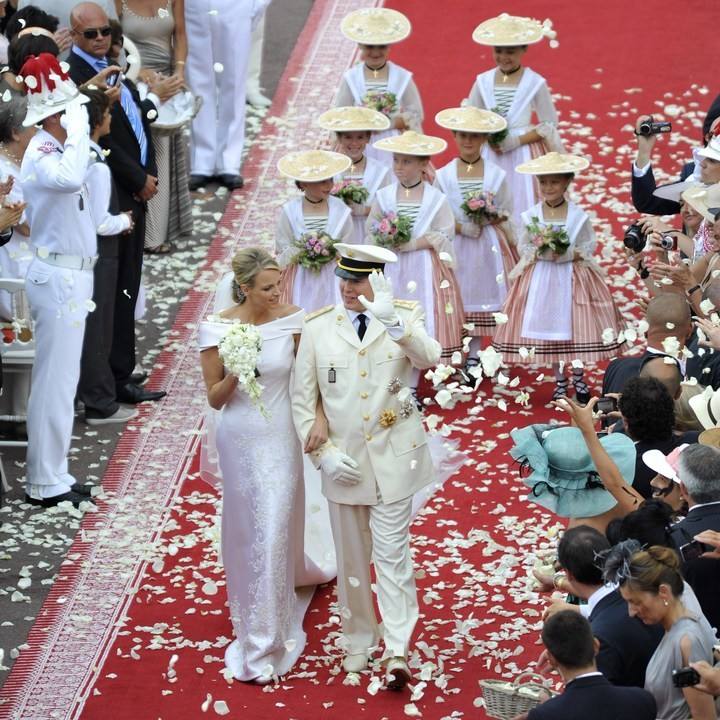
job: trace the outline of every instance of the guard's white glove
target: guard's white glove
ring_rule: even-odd
[[[332,448],[321,457],[320,464],[320,469],[330,480],[342,485],[350,487],[358,484],[361,479],[361,473],[359,472],[357,463],[350,457],[336,448]]]
[[[89,134],[89,122],[87,110],[77,98],[69,103],[60,119],[60,123],[70,137],[84,134]]]
[[[392,282],[390,278],[386,278],[383,273],[373,270],[369,277],[369,281],[373,290],[374,298],[372,302],[367,300],[364,295],[358,296],[358,299],[367,310],[378,320],[387,327],[397,326],[400,322],[400,318],[395,309],[394,302]]]
[[[482,232],[482,227],[478,223],[472,222],[465,222],[461,224],[461,235],[472,238],[479,238]]]
[[[510,152],[516,149],[521,146],[520,140],[520,136],[510,134],[500,143],[499,148],[502,153]]]

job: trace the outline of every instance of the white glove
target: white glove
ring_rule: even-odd
[[[369,281],[373,291],[374,297],[373,301],[368,301],[364,295],[360,295],[358,299],[367,310],[386,327],[396,326],[400,323],[400,319],[395,309],[394,303],[392,282],[390,278],[386,278],[383,273],[375,270],[369,275]]]
[[[472,222],[464,222],[461,226],[461,235],[472,238],[479,238],[482,232],[482,228],[478,223]]]
[[[506,153],[516,149],[521,145],[519,136],[510,134],[500,143],[499,148],[501,152]]]
[[[358,466],[356,462],[350,457],[335,448],[322,455],[320,462],[320,469],[329,479],[342,485],[350,487],[358,484],[361,479],[361,473],[357,470]]]
[[[60,123],[70,137],[84,134],[89,135],[89,122],[87,110],[77,98],[69,103],[60,119]]]

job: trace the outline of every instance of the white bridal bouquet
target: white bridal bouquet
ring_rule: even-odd
[[[258,381],[259,374],[257,370],[258,359],[262,348],[262,337],[257,327],[253,325],[244,323],[234,323],[225,335],[217,347],[220,358],[225,366],[230,372],[238,377],[239,384],[249,396],[252,402],[267,419],[268,415],[261,401],[263,387]]]

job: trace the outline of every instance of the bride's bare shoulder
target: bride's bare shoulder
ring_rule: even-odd
[[[280,306],[279,305],[277,319],[287,317],[303,310],[299,307],[292,304],[284,304]]]

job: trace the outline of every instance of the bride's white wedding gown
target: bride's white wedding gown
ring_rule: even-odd
[[[270,418],[265,419],[242,389],[238,388],[219,414],[215,430],[218,461],[222,475],[223,497],[221,544],[231,618],[236,638],[226,650],[225,662],[235,678],[245,681],[287,673],[302,653],[306,640],[302,622],[316,585],[335,577],[335,561],[328,521],[320,518],[313,532],[305,532],[305,482],[317,480],[318,488],[308,488],[318,500],[308,504],[309,515],[328,513],[319,488],[319,478],[315,472],[304,480],[302,449],[293,424],[289,391],[294,359],[293,335],[301,333],[304,313],[300,311],[289,316],[258,326],[263,338],[262,350],[258,364],[259,382],[263,385],[262,402]],[[234,322],[212,315],[199,329],[200,350],[216,346]]]

